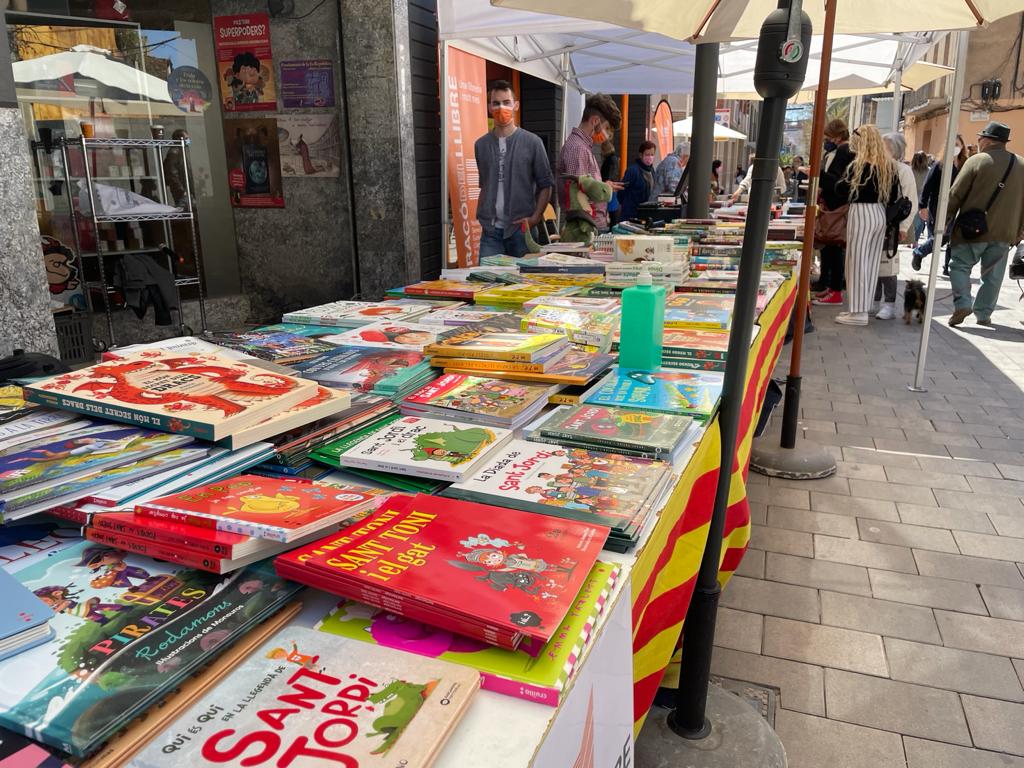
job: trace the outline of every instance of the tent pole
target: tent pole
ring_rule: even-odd
[[[892,117],[891,120],[891,131],[895,133],[899,131],[899,127],[902,108],[902,63],[894,74],[893,85]]]
[[[799,479],[813,479],[827,477],[836,471],[835,458],[821,447],[806,441],[797,450],[797,431],[800,409],[802,346],[808,309],[810,270],[814,255],[814,228],[817,211],[818,182],[823,158],[822,153],[828,98],[828,87],[837,5],[838,0],[827,0],[826,5],[818,81],[815,97],[809,153],[810,157],[809,178],[802,253],[800,263],[796,305],[792,318],[793,334],[791,357],[787,378],[780,440],[777,447],[771,437],[756,439],[751,457],[751,468],[762,474]]]
[[[682,660],[675,708],[668,717],[667,725],[675,734],[692,740],[705,739],[712,729],[705,714],[718,603],[721,592],[719,572],[730,491],[735,470],[742,407],[745,397],[747,366],[758,291],[783,134],[787,100],[798,92],[804,81],[811,38],[811,23],[798,0],[780,0],[779,7],[768,16],[761,29],[754,80],[759,94],[764,98],[752,174],[751,195],[744,232],[732,326],[718,420],[721,436],[721,455],[713,511],[693,597],[683,627]],[[784,59],[781,52],[795,50],[798,54]]]
[[[440,136],[441,140],[441,230],[442,268],[450,267],[449,219],[448,144],[449,114],[448,60],[448,40],[442,40],[439,45],[439,65],[441,92]]]
[[[696,45],[693,105],[691,126],[688,192],[686,211],[687,218],[703,219],[709,216],[708,196],[710,185],[714,146],[714,125],[720,45],[716,43],[704,43]]]
[[[950,97],[950,105],[946,141],[940,181],[940,189],[934,228],[934,244],[930,264],[927,297],[922,323],[922,329],[914,383],[907,388],[915,392],[927,392],[924,382],[929,339],[934,306],[938,266],[942,252],[949,193],[951,184],[952,162],[963,94],[965,65],[968,53],[969,31],[958,31],[956,53],[954,65],[954,77]]]

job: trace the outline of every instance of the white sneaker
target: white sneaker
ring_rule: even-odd
[[[875,316],[876,319],[885,320],[890,320],[896,318],[896,310],[895,303],[885,302],[881,307]]]
[[[851,326],[864,326],[868,325],[868,312],[862,312],[857,313],[851,312],[843,312],[835,317],[835,323]]]

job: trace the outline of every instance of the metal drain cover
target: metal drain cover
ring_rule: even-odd
[[[713,675],[710,677],[711,683],[738,696],[749,704],[774,728],[775,718],[780,688]]]

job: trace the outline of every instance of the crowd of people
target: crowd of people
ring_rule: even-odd
[[[519,257],[527,253],[526,232],[539,226],[554,197],[561,209],[601,234],[620,220],[637,218],[643,205],[677,194],[688,162],[688,144],[682,143],[658,162],[656,144],[644,140],[623,172],[613,137],[622,128],[622,115],[613,97],[598,93],[587,98],[579,125],[573,128],[560,149],[554,174],[541,138],[517,126],[518,100],[510,83],[499,79],[488,86],[488,108],[494,127],[474,144],[481,189],[476,213],[482,228],[480,256],[504,254]],[[838,118],[826,126],[818,195],[818,223],[814,235],[821,265],[813,302],[824,305],[844,305],[835,322],[850,326],[867,326],[871,314],[882,321],[895,318],[900,243],[912,245],[912,267],[919,271],[932,250],[944,159],[934,159],[919,150],[906,162],[906,141],[900,133],[881,133],[873,124],[850,129]],[[1011,129],[994,121],[979,132],[977,145],[966,145],[958,135],[952,160],[943,272],[951,279],[955,310],[948,323],[956,327],[973,313],[978,324],[990,326],[1011,246],[1024,239],[1024,159],[1007,150]],[[778,169],[774,192],[800,202],[806,199],[810,169],[799,155]],[[754,156],[746,169],[737,166],[730,201],[736,203],[750,191]],[[606,199],[585,199],[585,206],[570,197],[582,194],[579,180],[587,177],[607,185]],[[708,195],[725,194],[721,160],[713,162]],[[981,284],[976,299],[971,294],[971,272],[981,264]]]

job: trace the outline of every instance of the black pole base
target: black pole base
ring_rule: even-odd
[[[710,735],[712,728],[710,720],[705,717],[703,723],[699,729],[693,730],[680,723],[678,719],[677,709],[668,714],[666,723],[669,729],[674,733],[682,738],[694,741],[705,739]]]
[[[721,593],[721,589],[716,579],[711,589],[698,584],[690,604],[683,630],[683,658],[685,662],[681,666],[675,708],[668,718],[667,725],[676,734],[686,739],[697,740],[707,737],[710,732],[710,724],[706,716],[706,709],[718,605]]]
[[[781,433],[781,448],[792,449],[796,445],[802,377],[789,375],[786,380],[786,385]]]

